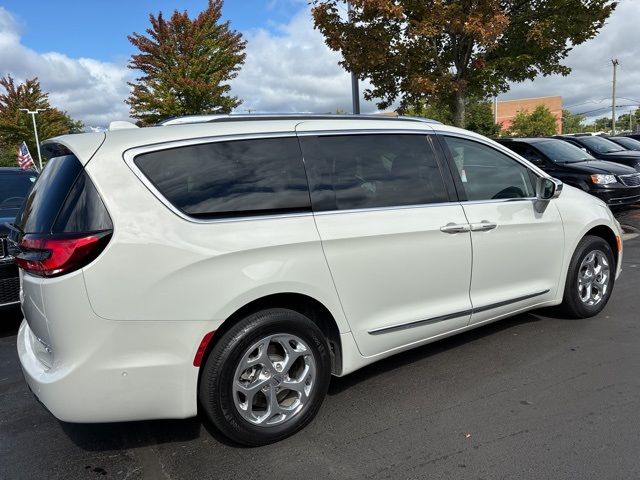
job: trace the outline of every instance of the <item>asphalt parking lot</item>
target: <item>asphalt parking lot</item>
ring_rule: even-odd
[[[341,379],[333,379],[328,396],[316,420],[302,432],[278,444],[259,448],[240,448],[228,444],[197,419],[98,425],[62,424],[39,405],[24,384],[15,349],[18,312],[3,312],[0,330],[0,479],[81,479],[102,478],[125,479],[224,479],[373,478],[408,479],[466,478],[640,479],[640,330],[637,300],[640,287],[640,237],[625,243],[624,272],[605,311],[597,317],[586,320],[565,320],[550,310],[525,314],[385,360]]]

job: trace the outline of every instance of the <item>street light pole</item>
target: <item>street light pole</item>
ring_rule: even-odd
[[[351,71],[351,78],[352,100],[352,114],[360,114],[359,89],[359,83],[357,75]],[[352,8],[350,2],[347,0],[347,4],[349,17],[349,20],[352,21]]]
[[[613,71],[613,78],[612,101],[612,134],[615,135],[616,133],[616,80],[617,66],[619,65],[619,61],[616,59],[612,59]]]
[[[37,150],[39,167],[39,171],[42,171],[42,162],[37,127],[35,116],[37,114],[41,111],[43,111],[46,109],[37,109],[33,111],[26,109],[19,109],[32,116],[33,125],[34,131]]]

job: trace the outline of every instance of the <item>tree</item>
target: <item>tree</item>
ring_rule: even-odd
[[[197,114],[226,113],[240,105],[241,101],[236,97],[227,95],[230,89],[228,81],[235,78],[245,59],[245,44],[241,34],[230,29],[229,22],[220,23],[223,0],[209,0],[208,7],[191,21],[186,11],[175,11],[167,21],[161,12],[157,16],[149,15],[151,26],[146,32],[148,36],[135,33],[127,38],[141,53],[132,55],[128,67],[142,72],[142,76],[131,83],[132,91],[126,102],[130,106],[131,116],[140,120],[143,125],[153,124],[168,117]]]
[[[580,133],[585,131],[586,127],[584,122],[586,118],[584,115],[578,114],[573,114],[568,110],[562,110],[563,126],[562,133]]]
[[[630,131],[634,132],[638,130],[638,126],[640,123],[640,109],[636,109],[633,113],[629,112],[624,114],[617,117],[616,123],[616,127],[617,131]]]
[[[378,106],[383,110],[398,100],[401,111],[425,99],[448,103],[454,112],[454,125],[464,126],[467,97],[489,98],[508,90],[509,83],[533,79],[536,75],[569,74],[570,68],[560,63],[573,47],[594,37],[617,5],[615,0],[445,0],[351,0],[352,13],[348,19],[343,14],[344,0],[313,0],[313,15],[315,26],[322,32],[329,47],[342,54],[341,65],[362,79],[368,78],[373,86],[364,92],[368,100],[379,99]]]
[[[594,125],[595,131],[610,131],[612,128],[612,121],[610,117],[602,117],[595,120]]]
[[[492,137],[496,136],[500,133],[501,127],[494,122],[493,106],[491,102],[474,99],[467,99],[465,110],[465,126],[470,130],[486,136]],[[446,102],[442,103],[430,102],[432,103],[424,103],[413,107],[409,107],[404,113],[410,115],[420,116],[436,120],[446,124],[453,124],[454,113],[450,107]]]
[[[51,106],[48,99],[48,94],[42,91],[38,78],[28,79],[23,84],[17,84],[10,75],[0,78],[0,84],[4,89],[4,93],[0,95],[0,166],[17,166],[17,148],[24,140],[37,163],[37,151],[31,116],[20,110],[26,108],[30,110],[45,109],[36,116],[39,138],[42,140],[64,134],[81,132],[84,127],[82,123],[74,120],[65,112]]]
[[[516,114],[508,131],[509,135],[517,137],[537,137],[554,135],[556,132],[556,118],[545,105],[538,105],[531,114],[527,110],[520,111]]]

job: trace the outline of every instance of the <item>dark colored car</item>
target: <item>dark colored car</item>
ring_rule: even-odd
[[[640,141],[634,138],[629,137],[625,136],[607,136],[609,137],[604,137],[628,150],[636,151],[640,151]]]
[[[8,306],[19,303],[19,281],[18,270],[9,251],[9,246],[7,239],[10,229],[8,225],[14,221],[25,199],[36,179],[37,175],[33,170],[24,171],[18,168],[9,168],[1,167],[0,172],[0,309]]]
[[[552,138],[519,138],[497,140],[503,145],[514,151],[554,177],[569,185],[579,188],[601,199],[611,206],[629,205],[640,201],[640,174],[634,168],[613,162],[598,160],[583,150],[570,143]]]
[[[557,136],[555,137],[570,143],[584,150],[597,159],[618,163],[632,167],[640,172],[640,151],[631,151],[601,136],[585,135],[577,135],[573,136],[567,135],[565,136]]]

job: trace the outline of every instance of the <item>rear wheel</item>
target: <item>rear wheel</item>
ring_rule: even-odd
[[[602,311],[608,302],[613,288],[615,277],[615,260],[613,252],[609,244],[602,237],[586,236],[579,244],[573,256],[568,272],[562,306],[566,313],[576,318],[586,318],[596,315]]]
[[[269,309],[248,316],[223,335],[217,342],[203,368],[199,389],[199,399],[204,412],[218,430],[231,439],[242,444],[254,446],[273,443],[293,434],[309,423],[317,413],[326,393],[330,379],[330,356],[327,342],[317,325],[306,317],[294,311],[283,309]]]

